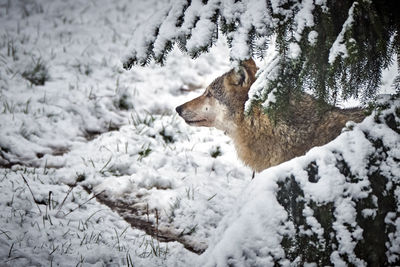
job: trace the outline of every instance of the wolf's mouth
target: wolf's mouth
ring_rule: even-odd
[[[202,122],[205,122],[206,120],[207,119],[203,119],[199,120],[192,120],[188,121],[190,120],[186,120],[184,121],[188,124],[194,124]]]

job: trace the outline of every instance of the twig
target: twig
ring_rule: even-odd
[[[216,192],[215,194],[207,199],[207,201],[209,201],[213,199],[217,194]]]
[[[158,209],[155,209],[156,215],[156,237],[158,240],[159,234],[159,216]]]
[[[126,258],[128,267],[134,267],[130,254],[127,252]]]
[[[0,234],[3,234],[10,240],[11,240],[11,237],[6,233],[10,231],[7,231],[7,232],[0,229],[0,233],[1,232]]]
[[[57,216],[65,202],[68,196],[71,192],[73,190],[74,186],[70,187],[65,197],[60,205],[56,214],[56,216]]]
[[[9,251],[8,256],[9,259],[11,256],[12,250],[14,246],[14,243],[12,243],[12,244]]]
[[[22,173],[21,176],[22,177],[30,192],[36,205],[39,210],[39,213],[42,214],[41,210],[38,204],[37,205],[37,200],[36,200],[32,191],[27,181],[23,175]]]
[[[107,162],[102,168],[99,172],[102,173],[103,171],[111,161],[112,157],[111,155],[109,159]]]
[[[52,191],[49,191],[48,197],[48,201],[49,205],[48,203],[49,207],[49,210],[51,210],[51,201]]]
[[[97,213],[106,209],[101,209],[97,211],[92,214],[85,220],[85,224],[87,224],[88,221]]]
[[[75,208],[70,211],[63,216],[65,217],[76,210],[80,208],[94,198],[96,198],[96,197],[106,191],[104,190],[94,195],[86,201],[84,203],[80,204]]]

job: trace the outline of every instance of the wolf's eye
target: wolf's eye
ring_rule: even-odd
[[[210,91],[208,91],[205,96],[208,97],[212,97],[212,95]]]

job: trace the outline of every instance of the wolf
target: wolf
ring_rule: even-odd
[[[269,118],[263,111],[261,107],[253,107],[251,115],[246,115],[244,111],[245,103],[248,99],[248,91],[256,79],[257,66],[251,58],[242,62],[240,67],[233,69],[217,78],[207,87],[202,95],[177,107],[176,111],[189,125],[194,126],[214,127],[225,132],[233,140],[238,156],[242,161],[256,172],[258,172],[304,154],[313,147],[322,145],[332,140],[340,134],[347,121],[360,122],[365,116],[364,111],[358,108],[348,109],[342,109],[332,106],[324,112],[316,112],[318,108],[317,100],[304,92],[299,100],[289,102],[292,106],[290,118],[276,123]]]

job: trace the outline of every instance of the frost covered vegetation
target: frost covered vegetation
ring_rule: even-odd
[[[323,264],[349,262],[359,266],[369,261],[364,255],[377,255],[379,263],[395,265],[399,263],[400,232],[399,107],[398,100],[384,99],[383,104],[359,125],[349,124],[347,130],[337,139],[326,146],[314,149],[304,156],[265,171],[251,180],[252,172],[238,161],[230,140],[217,130],[189,127],[173,113],[174,107],[199,94],[195,89],[204,87],[216,77],[230,68],[228,48],[221,39],[210,52],[192,60],[176,49],[171,50],[163,68],[152,63],[146,68],[136,67],[128,73],[123,70],[119,59],[135,40],[132,34],[138,24],[148,20],[152,10],[166,10],[168,1],[106,1],[0,0],[0,167],[0,266],[216,266],[267,266],[274,262],[281,265],[312,263]],[[385,89],[390,86],[398,70],[389,69],[384,76]],[[376,253],[363,249],[364,241],[373,242]],[[324,256],[317,260],[311,251],[322,251]],[[381,232],[385,238],[376,240],[374,234]],[[290,194],[301,195],[293,204]],[[332,238],[325,229],[329,229],[336,234]],[[272,52],[267,57],[267,62],[273,61]],[[300,221],[293,220],[303,214]]]

